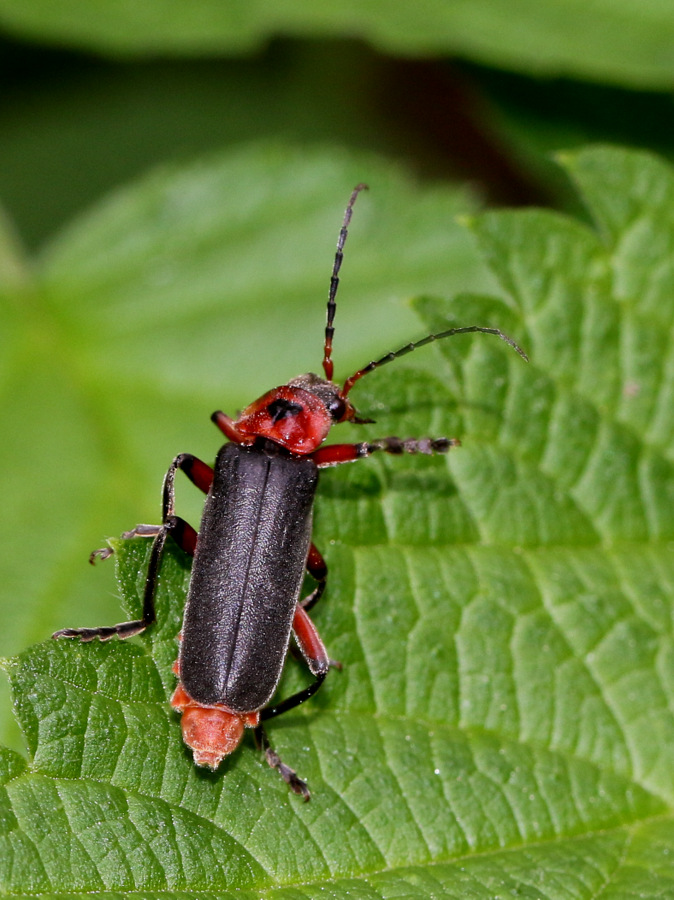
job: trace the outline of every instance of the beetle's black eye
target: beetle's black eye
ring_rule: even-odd
[[[278,398],[268,405],[267,410],[271,418],[273,423],[277,422],[288,417],[297,415],[304,410],[302,406],[291,402],[282,398]]]
[[[328,403],[328,410],[333,420],[338,421],[342,419],[346,411],[346,402],[340,397],[336,397]]]

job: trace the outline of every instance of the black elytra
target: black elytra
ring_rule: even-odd
[[[193,699],[204,704],[224,703],[230,710],[243,713],[267,706],[277,686],[288,648],[294,613],[301,589],[311,539],[312,507],[318,480],[318,468],[311,459],[297,459],[231,443],[222,447],[215,461],[213,485],[205,505],[184,615],[179,667],[184,688]]]

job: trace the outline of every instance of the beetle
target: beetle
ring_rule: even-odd
[[[153,537],[144,592],[142,618],[112,626],[62,629],[52,637],[103,641],[137,635],[155,622],[155,595],[162,558],[169,535],[193,560],[175,671],[179,679],[170,704],[181,713],[183,741],[192,751],[195,764],[214,770],[241,742],[245,728],[253,728],[257,746],[294,792],[309,800],[309,787],[272,749],[262,723],[305,702],[318,690],[333,664],[308,613],[326,590],[327,566],[311,538],[313,504],[320,469],[368,457],[374,453],[446,453],[460,441],[446,438],[400,439],[394,436],[367,442],[323,445],[333,425],[345,422],[361,424],[373,421],[359,416],[349,397],[352,388],[366,374],[426,344],[455,335],[478,332],[498,336],[527,359],[517,344],[497,328],[477,326],[454,327],[409,343],[354,372],[341,387],[333,381],[332,347],[340,267],[354,205],[365,184],[358,184],[350,197],[339,234],[329,289],[323,357],[324,378],[309,372],[267,392],[233,419],[220,410],[211,419],[229,440],[219,451],[213,468],[189,453],[178,454],[169,467],[163,484],[161,525],[138,525],[122,537]],[[270,705],[283,669],[292,633],[314,679],[310,685],[283,700]],[[175,513],[174,482],[178,469],[207,495],[199,532]],[[305,568],[317,583],[311,593],[300,600]],[[110,556],[112,549],[95,550],[90,561]]]

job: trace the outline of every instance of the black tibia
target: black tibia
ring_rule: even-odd
[[[154,600],[157,582],[157,577],[168,535],[175,536],[182,547],[185,535],[197,534],[187,522],[172,515],[163,526],[157,528],[151,552],[144,592],[142,618],[111,626],[104,626],[93,628],[68,628],[58,631],[51,636],[55,638],[78,638],[83,642],[88,642],[97,638],[102,641],[106,641],[116,636],[123,639],[139,634],[156,620]]]
[[[55,638],[78,638],[84,643],[97,638],[104,642],[115,636],[124,639],[139,634],[156,620],[154,600],[158,574],[167,538],[169,533],[188,555],[194,555],[197,533],[185,520],[175,516],[170,516],[163,526],[139,526],[139,528],[155,528],[155,536],[151,552],[144,592],[143,615],[141,619],[110,626],[91,628],[68,628],[58,631],[51,636]],[[131,537],[136,530],[125,533]]]
[[[165,477],[163,489],[163,522],[162,526],[150,525],[140,525],[123,535],[124,539],[137,536],[154,537],[144,591],[142,618],[136,620],[115,625],[92,628],[65,628],[53,634],[53,638],[77,638],[84,642],[96,639],[106,641],[116,636],[123,639],[139,634],[155,621],[155,598],[157,578],[167,539],[169,534],[187,554],[193,556],[195,551],[197,536],[195,529],[183,519],[174,515],[174,472],[179,468],[184,470],[197,486],[202,487],[208,479],[208,473],[212,473],[210,467],[188,454],[182,454],[174,459]],[[92,562],[97,558],[106,558],[113,552],[104,549],[94,552],[90,558]]]
[[[213,478],[213,469],[205,463],[191,454],[184,453],[178,455],[171,464],[164,480],[162,501],[163,517],[164,521],[175,512],[175,474],[177,469],[182,470],[196,486],[205,493],[209,491]]]
[[[322,556],[313,543],[312,543],[308,554],[306,566],[308,573],[318,582],[313,591],[305,598],[300,603],[301,607],[306,611],[310,610],[318,601],[324,593],[327,582],[327,566]]]
[[[177,469],[183,471],[196,486],[206,494],[209,490],[213,477],[213,469],[192,454],[184,453],[177,456],[173,461],[165,477],[162,495],[162,512],[164,521],[174,514],[175,496],[175,473]],[[123,539],[130,539],[136,537],[156,537],[162,526],[147,524],[139,524],[133,529],[122,534]],[[89,562],[93,565],[98,560],[104,560],[110,557],[114,552],[111,547],[95,549],[90,555]],[[194,541],[191,535],[186,536],[184,545],[181,541],[177,532],[173,536],[177,543],[190,555],[194,555],[194,548],[196,533],[192,528]]]
[[[260,717],[264,721],[284,713],[298,706],[315,694],[322,684],[326,677],[326,673],[321,673],[316,676],[316,680],[306,688],[292,695],[274,706],[265,708],[260,713]]]
[[[305,802],[309,800],[311,795],[307,785],[296,773],[296,772],[284,763],[276,752],[270,745],[264,726],[260,725],[254,729],[254,735],[257,747],[262,751],[269,766],[277,770],[283,779],[295,793],[302,796]]]
[[[331,663],[319,634],[302,605],[298,603],[293,623],[293,628],[299,648],[315,680],[311,685],[272,707],[263,708],[260,712],[261,723],[298,706],[313,695],[319,688],[325,679]],[[310,799],[310,794],[306,783],[298,777],[294,771],[282,762],[279,756],[270,746],[263,725],[259,724],[255,730],[255,736],[258,747],[264,751],[266,760],[271,767],[276,769],[293,791],[303,796],[305,801]],[[312,549],[320,559],[320,555],[312,546]]]
[[[298,646],[309,669],[316,679],[312,684],[271,707],[267,707],[261,710],[260,716],[263,721],[281,714],[300,705],[312,696],[321,686],[329,670],[331,663],[317,629],[301,604],[298,603],[293,623],[293,630]]]

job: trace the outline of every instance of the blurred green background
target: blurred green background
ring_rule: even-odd
[[[0,653],[9,654],[65,625],[100,624],[118,615],[112,565],[89,571],[85,556],[108,535],[157,516],[159,486],[170,457],[185,449],[210,457],[218,443],[207,417],[217,405],[233,411],[276,382],[318,364],[327,281],[342,211],[352,184],[375,173],[396,172],[362,200],[348,248],[351,284],[341,292],[339,371],[361,364],[364,356],[414,336],[415,320],[405,302],[414,292],[494,289],[473,248],[451,223],[454,215],[486,206],[538,205],[584,214],[552,158],[555,151],[608,140],[673,156],[674,8],[648,0],[605,0],[601,3],[429,0],[421,5],[389,0],[320,7],[299,1],[249,4],[214,0],[147,0],[142,4],[94,0],[0,2],[0,200],[5,213],[0,235],[0,398],[3,427],[0,468],[5,553],[0,564],[0,606],[4,617]],[[107,295],[112,273],[98,296],[96,278],[87,283],[87,233],[95,234],[93,256],[120,236],[91,226],[85,214],[110,193],[158,168],[165,173],[223,152],[246,158],[248,146],[280,146],[310,158],[340,160],[323,178],[298,187],[298,196],[319,199],[316,184],[324,184],[325,213],[314,229],[309,199],[298,205],[279,258],[266,258],[261,229],[246,236],[256,275],[268,270],[257,295],[289,329],[278,341],[260,333],[259,319],[244,315],[226,334],[216,311],[208,322],[214,340],[205,346],[206,325],[181,333],[184,304],[169,311],[155,299],[143,314],[143,292],[128,291],[122,319]],[[451,248],[434,280],[388,270],[385,287],[367,281],[378,239],[423,253],[423,215],[415,222],[415,211],[434,203],[446,219]],[[294,316],[278,307],[279,284],[298,285],[306,270]],[[283,232],[287,197],[275,209],[266,201],[271,230]],[[0,738],[16,743],[10,719],[0,716]],[[120,323],[128,312],[138,327],[130,344]],[[296,362],[306,334],[314,341],[310,353]],[[236,291],[223,284],[230,320]],[[123,384],[114,414],[104,403]],[[186,499],[189,516],[198,516],[198,498]],[[70,241],[81,248],[68,271]],[[240,205],[252,191],[242,182]],[[139,383],[146,389],[141,400],[132,394]],[[227,262],[224,246],[212,250]]]
[[[561,60],[555,51],[553,9],[573,23],[573,5],[548,1],[519,34],[503,35],[513,43],[507,67],[497,67],[500,54],[454,47],[451,33],[446,36],[446,53],[412,44],[404,54],[391,52],[364,29],[305,24],[295,30],[269,22],[252,47],[231,46],[224,35],[207,47],[158,40],[148,48],[122,38],[105,17],[69,33],[67,21],[59,31],[46,13],[41,32],[38,12],[21,40],[21,27],[5,14],[15,36],[0,38],[0,196],[25,245],[35,248],[104,193],[159,163],[188,160],[204,153],[261,138],[373,150],[401,163],[419,178],[467,181],[489,204],[564,206],[571,199],[550,158],[553,151],[600,140],[650,148],[670,156],[673,143],[671,86],[674,81],[674,11],[661,13],[662,44],[669,39],[668,66],[655,71],[627,56],[619,58],[617,39],[614,63],[599,72],[578,46],[572,59]],[[622,41],[629,41],[650,4],[626,3],[606,2],[605,26],[611,25],[610,9],[624,14]],[[534,35],[536,20],[550,15],[549,32],[535,56],[517,54],[518,45]],[[371,3],[383,19],[403,4],[389,2]],[[611,40],[604,30],[594,35],[594,54]],[[648,56],[649,46],[640,47],[635,33],[632,57]],[[577,30],[587,28],[586,13],[576,10]],[[455,6],[446,0],[438,8]]]

